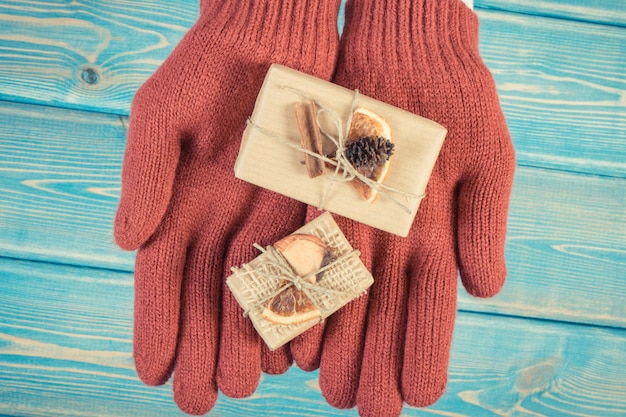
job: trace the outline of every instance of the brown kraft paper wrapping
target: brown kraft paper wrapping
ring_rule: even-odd
[[[447,132],[445,128],[435,122],[331,83],[274,63],[268,72],[243,137],[235,168],[235,177],[259,186],[385,231],[404,237],[408,234],[422,198],[426,198],[425,191],[429,178]],[[336,138],[339,130],[346,131],[351,112],[358,107],[374,111],[384,118],[391,127],[393,141],[395,148],[384,186],[396,191],[381,191],[375,201],[371,203],[364,200],[350,183],[340,181],[333,168],[327,168],[325,174],[315,178],[309,178],[304,162],[304,153],[298,148],[301,140],[294,114],[294,104],[314,100],[323,112],[319,112],[317,121],[322,131]],[[332,142],[325,138],[324,151]]]
[[[353,249],[329,213],[326,212],[296,231],[295,234],[310,234],[319,238],[324,242],[335,257],[335,261],[329,264],[322,277],[314,286],[319,287],[310,290],[308,294],[321,313],[320,317],[300,323],[287,325],[277,324],[265,319],[262,314],[267,304],[266,300],[277,291],[282,280],[276,276],[269,277],[264,273],[268,272],[272,275],[278,275],[267,251],[263,253],[249,263],[232,269],[233,274],[225,281],[243,310],[243,314],[248,316],[259,334],[271,350],[278,348],[321,321],[355,298],[363,294],[373,283],[373,277],[360,260],[358,251]]]

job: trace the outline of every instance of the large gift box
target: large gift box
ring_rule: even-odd
[[[262,253],[248,264],[231,268],[233,274],[227,278],[226,283],[259,334],[271,350],[278,348],[335,312],[349,302],[363,294],[373,283],[373,278],[360,259],[359,252],[352,247],[329,213],[325,212],[292,234],[265,248],[255,245]]]
[[[236,177],[303,202],[400,236],[405,237],[408,233],[426,189],[429,178],[447,132],[445,128],[435,122],[342,87],[274,63],[268,71],[243,137],[235,168]],[[374,134],[359,141],[357,148],[349,149],[348,142],[363,120],[369,121],[368,129]],[[382,180],[363,178],[363,172],[376,160],[379,167],[370,168],[370,172],[381,173]],[[313,132],[309,136],[319,136],[311,143],[303,142],[304,132]],[[310,174],[312,160],[318,164],[316,169],[323,171],[323,175]],[[369,192],[363,188],[375,189],[373,198],[364,198]],[[309,109],[308,113],[298,110],[303,106]],[[309,122],[300,120],[308,114]]]

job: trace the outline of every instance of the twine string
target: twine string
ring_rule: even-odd
[[[273,291],[265,296],[258,299],[244,311],[244,317],[248,317],[251,311],[263,306],[270,300],[279,294],[292,286],[304,293],[318,310],[322,311],[329,308],[319,305],[316,301],[315,295],[319,295],[326,296],[331,302],[330,308],[335,308],[337,305],[338,299],[346,297],[350,299],[354,298],[359,295],[354,291],[347,290],[341,291],[326,287],[309,281],[310,278],[346,262],[349,258],[360,255],[359,250],[351,250],[342,255],[315,271],[303,276],[296,274],[290,264],[278,250],[272,246],[268,246],[264,248],[256,243],[252,245],[263,253],[267,257],[254,269],[248,269],[243,271],[234,267],[230,268],[235,274],[246,275],[256,274],[265,280],[282,282],[286,285],[280,285]]]
[[[392,194],[397,194],[407,198],[420,199],[424,198],[425,194],[413,194],[375,181],[361,174],[350,162],[345,154],[348,132],[359,95],[358,90],[353,90],[354,94],[350,107],[350,111],[345,123],[335,111],[326,107],[320,101],[313,99],[318,108],[315,121],[322,134],[336,146],[335,158],[331,158],[307,149],[296,143],[278,135],[271,131],[260,126],[248,119],[247,124],[264,135],[278,141],[306,154],[318,159],[335,167],[333,174],[328,179],[330,180],[317,209],[324,210],[335,184],[339,182],[350,182],[356,178],[370,188],[383,195],[408,214],[412,213],[410,208],[395,198]],[[328,132],[324,127],[320,117],[324,114],[328,114],[335,129],[335,133]],[[279,87],[307,99],[311,99],[305,92],[288,86]]]

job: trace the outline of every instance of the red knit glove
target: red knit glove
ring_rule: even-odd
[[[457,272],[469,294],[481,297],[494,296],[503,285],[506,273],[504,254],[507,213],[515,165],[514,151],[499,103],[493,78],[478,53],[478,18],[459,0],[353,0],[348,2],[346,22],[335,79],[337,83],[438,122],[449,131],[409,236],[402,239],[341,218],[337,220],[355,248],[360,249],[366,266],[372,270],[375,281],[368,298],[360,298],[329,318],[324,333],[321,326],[292,342],[291,348],[295,361],[306,370],[320,365],[320,387],[330,404],[342,408],[357,406],[362,416],[398,416],[404,402],[414,406],[424,406],[434,403],[444,392],[456,310]],[[315,217],[315,210],[310,209],[309,216]]]
[[[287,198],[235,179],[233,169],[242,134],[267,70],[271,63],[280,63],[326,79],[331,78],[339,42],[336,26],[339,0],[213,0],[202,3],[200,18],[160,68],[138,91],[132,105],[127,147],[122,172],[122,194],[115,222],[115,239],[123,249],[138,249],[135,270],[134,358],[138,374],[145,383],[155,385],[165,383],[174,369],[174,398],[183,412],[205,414],[215,403],[218,388],[229,396],[240,397],[250,395],[259,383],[262,356],[265,372],[282,373],[291,365],[291,357],[286,349],[269,354],[224,283],[230,268],[252,260],[257,254],[251,243],[269,245],[304,224],[305,206]]]

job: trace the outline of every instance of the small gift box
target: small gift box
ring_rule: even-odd
[[[235,177],[303,202],[403,237],[408,234],[447,131],[437,123],[358,93],[274,63],[268,72],[243,136],[235,168]]]
[[[329,213],[325,212],[292,234],[266,248],[256,246],[263,253],[249,263],[238,268],[232,267],[233,274],[227,279],[226,283],[262,338],[271,350],[278,348],[324,319],[355,298],[363,294],[373,283],[373,277],[360,260],[358,251],[353,249]]]

